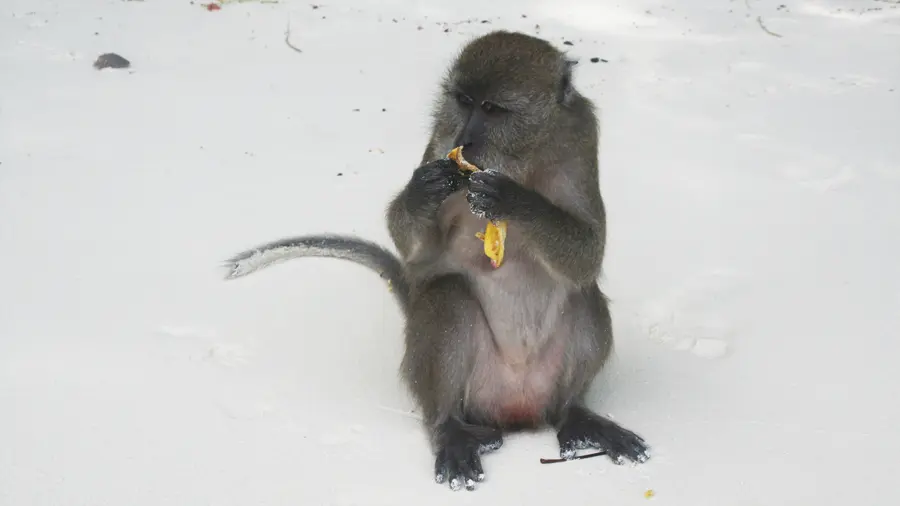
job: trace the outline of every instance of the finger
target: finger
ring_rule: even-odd
[[[497,195],[498,190],[494,181],[482,179],[474,179],[470,178],[470,187],[478,191]]]
[[[447,176],[448,180],[448,184],[450,188],[454,192],[459,189],[462,183],[462,179],[454,174],[450,174],[452,175]]]
[[[497,198],[491,195],[476,191],[474,191],[470,188],[466,195],[467,201],[471,204],[484,205],[488,206],[492,204],[497,202]]]
[[[447,464],[444,450],[440,450],[437,455],[435,461],[435,479],[436,483],[443,483],[447,479],[449,470]]]
[[[445,451],[442,455],[443,459],[442,460],[441,468],[443,472],[444,479],[446,479],[450,488],[453,490],[458,490],[461,486],[460,473],[455,459],[450,456],[450,452]]]
[[[459,461],[458,466],[463,477],[466,489],[470,490],[474,490],[477,475],[472,468],[468,459],[464,457]]]
[[[576,444],[576,440],[569,440],[560,444],[560,456],[562,459],[569,460],[573,459],[576,455],[577,451]]]
[[[449,486],[453,491],[457,491],[461,489],[466,481],[464,476],[461,473],[457,472],[450,475],[454,477],[452,477],[449,482]]]
[[[615,445],[606,439],[602,438],[595,438],[591,443],[592,447],[606,451],[609,458],[617,465],[623,465],[626,459],[623,453],[623,448],[619,445]]]
[[[482,482],[485,478],[485,474],[483,470],[480,458],[475,452],[469,457],[469,465],[474,475],[474,479],[478,482]]]
[[[458,166],[454,161],[447,158],[440,158],[430,163],[430,165],[441,168],[457,170]]]
[[[476,180],[470,178],[469,184],[470,188],[474,191],[483,192],[489,192],[494,189],[482,180]]]
[[[493,215],[494,206],[489,204],[482,201],[471,202],[469,207],[471,212],[481,217],[490,217],[487,215]]]

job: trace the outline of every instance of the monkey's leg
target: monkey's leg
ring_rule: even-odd
[[[617,464],[623,464],[626,458],[634,462],[646,462],[650,457],[649,448],[645,441],[638,435],[608,419],[593,412],[581,405],[576,405],[569,408],[562,423],[560,424],[557,436],[560,448],[560,456],[564,459],[573,459],[578,449],[595,448],[606,451],[607,455]]]
[[[635,462],[645,462],[649,457],[649,447],[640,436],[587,408],[584,404],[584,395],[593,379],[607,360],[611,352],[613,339],[611,318],[607,300],[595,283],[584,293],[584,298],[573,307],[571,322],[577,322],[571,329],[574,334],[569,342],[573,343],[572,355],[579,358],[573,364],[572,382],[568,386],[569,395],[563,399],[565,407],[554,414],[552,421],[558,430],[557,436],[560,448],[560,456],[565,459],[576,457],[576,449],[597,448],[605,451],[616,464],[623,464],[625,457]]]
[[[406,348],[402,368],[404,378],[423,410],[426,425],[429,429],[435,452],[435,478],[438,483],[449,482],[450,489],[459,490],[463,485],[470,490],[474,489],[475,483],[485,478],[480,455],[502,446],[502,435],[498,429],[468,423],[465,406],[466,390],[471,377],[479,340],[485,339],[490,333],[480,304],[472,293],[464,276],[454,274],[440,277],[431,281],[413,295],[406,331]]]

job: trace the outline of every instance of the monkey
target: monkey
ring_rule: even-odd
[[[434,479],[454,490],[472,490],[486,478],[481,458],[502,446],[505,432],[551,428],[556,431],[561,459],[575,459],[577,449],[599,448],[616,464],[647,462],[651,447],[638,434],[591,410],[586,404],[586,392],[612,353],[613,337],[609,302],[599,285],[606,240],[606,212],[599,185],[599,123],[594,102],[577,90],[573,82],[574,61],[544,39],[518,32],[497,30],[472,39],[462,47],[444,74],[431,113],[431,132],[419,165],[403,188],[390,200],[385,213],[389,235],[398,254],[359,237],[322,234],[283,239],[240,253],[226,262],[231,280],[288,259],[314,256],[340,258],[365,265],[387,279],[404,315],[404,350],[399,373],[420,408],[434,456]],[[501,267],[493,268],[477,235],[489,220],[507,220],[506,256]],[[461,145],[468,160],[482,170],[464,174],[446,154]]]

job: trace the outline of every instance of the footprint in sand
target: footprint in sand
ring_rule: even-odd
[[[749,145],[760,152],[779,160],[784,160],[780,164],[771,168],[773,177],[788,181],[793,184],[820,193],[824,193],[837,190],[857,180],[858,176],[858,168],[831,157],[802,149],[780,144],[764,134],[752,132],[737,134],[736,139],[743,144]]]
[[[645,334],[652,340],[673,350],[686,352],[703,359],[718,359],[726,357],[731,351],[732,347],[731,341],[736,332],[733,323],[726,317],[721,315],[722,304],[727,300],[729,294],[734,293],[740,281],[740,275],[732,271],[724,270],[712,270],[691,278],[668,293],[647,304],[637,316],[639,322]]]
[[[234,367],[247,364],[249,360],[250,352],[244,345],[236,343],[221,342],[216,329],[200,326],[173,326],[169,325],[159,327],[156,333],[170,337],[175,338],[184,345],[193,348],[200,345],[203,349],[201,358],[226,367]],[[194,350],[188,353],[194,355],[198,352]]]

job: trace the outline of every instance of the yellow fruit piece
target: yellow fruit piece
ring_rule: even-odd
[[[491,264],[496,270],[502,263],[504,255],[505,240],[507,231],[507,223],[505,220],[496,223],[492,222],[488,222],[484,233],[476,233],[476,237],[484,241],[484,249],[485,255],[491,259]]]
[[[491,264],[494,269],[499,268],[503,261],[505,250],[505,241],[507,234],[507,220],[502,220],[497,222],[489,221],[486,226],[485,231],[477,233],[475,236],[484,241],[484,252],[491,260]],[[473,172],[480,170],[479,168],[465,160],[462,154],[463,147],[459,146],[449,152],[448,157],[457,164],[462,171]]]
[[[456,163],[462,171],[473,172],[480,170],[479,168],[465,160],[462,154],[463,147],[459,146],[451,150],[448,154],[448,158]]]
[[[648,489],[645,493],[644,495],[646,499],[648,499],[652,498],[655,494],[655,493],[652,489]]]

